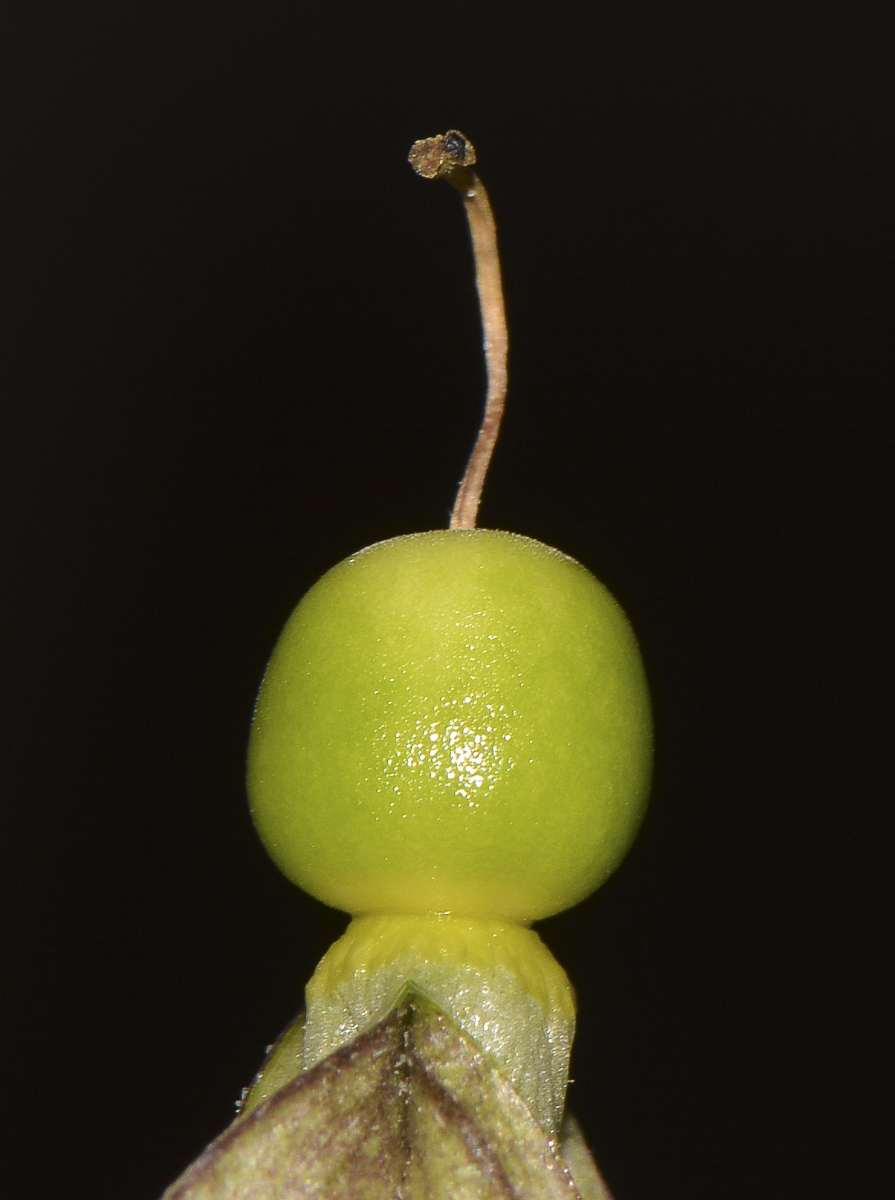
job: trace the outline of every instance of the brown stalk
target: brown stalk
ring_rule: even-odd
[[[472,240],[483,332],[487,374],[487,391],[483,421],[460,487],[450,521],[450,529],[474,529],[485,478],[498,434],[506,398],[508,339],[495,222],[487,191],[472,167],[476,160],[475,150],[467,138],[455,129],[445,134],[415,142],[408,158],[415,171],[426,179],[443,178],[458,190],[462,197]]]

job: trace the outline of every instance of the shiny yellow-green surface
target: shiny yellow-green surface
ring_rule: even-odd
[[[636,640],[620,607],[594,577],[578,563],[530,538],[476,529],[411,535],[372,546],[337,565],[310,590],[291,616],[270,661],[259,695],[249,748],[248,782],[253,818],[267,849],[287,876],[324,902],[354,914],[445,912],[526,923],[572,905],[598,886],[617,865],[639,827],[646,801],[651,763],[651,729],[647,687]]]

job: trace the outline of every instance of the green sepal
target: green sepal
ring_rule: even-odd
[[[565,972],[535,932],[513,924],[447,914],[381,914],[354,918],[343,936],[327,950],[306,988],[307,1019],[304,1031],[303,1062],[307,1070],[382,1020],[409,988],[421,994],[491,1056],[550,1136],[558,1135],[563,1115],[575,1021],[574,993]]]
[[[269,1095],[261,1073],[240,1116],[165,1193],[163,1200],[381,1200],[584,1200],[604,1200],[609,1196],[573,1123],[563,1128],[564,1146],[549,1137],[492,1059],[426,998],[409,991],[381,1022],[307,1072],[301,1072]],[[300,1039],[300,1028],[292,1027],[291,1037]]]

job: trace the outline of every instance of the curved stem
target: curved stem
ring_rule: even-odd
[[[487,391],[483,421],[460,487],[450,521],[450,529],[474,529],[485,478],[498,434],[506,398],[508,340],[495,221],[486,188],[471,167],[476,161],[474,148],[464,135],[452,130],[444,135],[415,142],[408,158],[416,171],[425,178],[444,178],[459,191],[463,199],[473,246],[487,370]]]

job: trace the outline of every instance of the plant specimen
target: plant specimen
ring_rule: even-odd
[[[409,160],[421,176],[448,180],[463,197],[473,240],[489,376],[484,420],[448,529],[396,538],[361,550],[328,572],[296,607],[271,657],[258,697],[249,748],[248,787],[255,826],[276,864],[300,887],[353,917],[346,934],[328,951],[307,987],[307,1013],[286,1031],[259,1074],[236,1121],[165,1195],[171,1200],[294,1197],[593,1197],[607,1194],[564,1107],[575,1015],[573,994],[565,974],[529,924],[584,899],[613,871],[630,845],[644,813],[651,766],[651,724],[647,685],[636,641],[622,609],[587,569],[558,551],[518,534],[476,528],[477,510],[505,399],[507,339],[494,220],[468,138],[454,131],[414,144]]]

